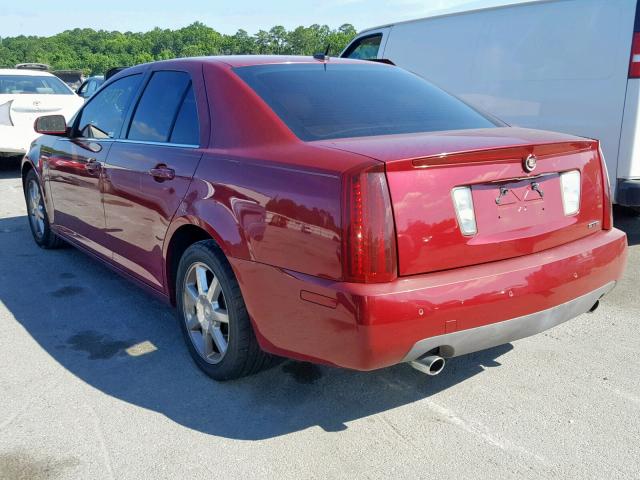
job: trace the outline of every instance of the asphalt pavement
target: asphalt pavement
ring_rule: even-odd
[[[219,384],[199,372],[188,355],[172,310],[72,247],[54,251],[41,250],[31,240],[17,167],[0,165],[0,479],[114,479],[261,478],[278,479],[327,478],[548,479],[639,479],[640,467],[640,218],[618,209],[615,224],[627,232],[631,246],[625,277],[594,314],[585,315],[537,336],[449,361],[441,375],[430,378],[406,365],[365,373],[288,361],[256,376]]]

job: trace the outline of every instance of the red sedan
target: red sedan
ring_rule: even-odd
[[[35,241],[45,249],[71,243],[176,306],[186,343],[197,365],[216,380],[232,379],[258,371],[277,355],[368,371],[407,361],[431,375],[441,371],[445,359],[494,346],[540,332],[595,308],[623,274],[627,237],[613,227],[607,175],[597,140],[508,127],[410,73],[390,65],[330,58],[245,56],[184,59],[153,63],[126,69],[105,83],[67,126],[61,116],[39,117],[35,128],[44,135],[33,144],[21,167],[30,223]]]

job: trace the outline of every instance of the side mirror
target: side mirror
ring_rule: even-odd
[[[65,117],[61,115],[48,115],[39,117],[35,120],[34,129],[37,133],[45,135],[50,135],[63,136],[67,134],[67,127]]]

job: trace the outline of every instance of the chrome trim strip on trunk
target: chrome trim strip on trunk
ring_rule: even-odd
[[[478,327],[427,338],[416,342],[403,360],[404,363],[412,361],[439,347],[441,357],[450,358],[490,348],[540,333],[589,311],[596,302],[615,287],[616,282],[611,282],[598,289],[565,303],[551,308],[523,316]]]

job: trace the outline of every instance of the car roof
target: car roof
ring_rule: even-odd
[[[123,68],[122,70],[105,80],[105,84],[107,84],[125,77],[129,75],[141,73],[150,68],[165,66],[171,68],[181,64],[192,65],[199,65],[208,64],[231,68],[262,65],[289,64],[361,64],[365,63],[375,65],[382,67],[388,67],[388,65],[371,61],[346,58],[334,57],[330,56],[325,60],[316,59],[312,56],[260,55],[229,55],[227,56],[217,56],[187,57],[163,60],[145,63]]]
[[[256,65],[277,64],[314,64],[324,62],[320,59],[316,59],[312,56],[291,56],[277,55],[238,55],[236,56],[227,56],[205,57],[203,59],[212,61],[225,63],[232,67],[252,66]],[[326,61],[329,63],[345,64],[361,62],[354,59],[345,59],[337,57],[328,56]]]
[[[316,59],[312,56],[274,55],[229,55],[227,56],[217,56],[195,57],[180,58],[151,62],[145,65],[161,65],[165,63],[204,63],[225,64],[233,68],[238,67],[273,64],[307,64],[322,63],[323,60]],[[362,60],[344,58],[328,56],[326,61],[330,64],[348,64],[361,63]],[[137,66],[128,68],[136,68]]]
[[[31,76],[43,76],[54,77],[56,76],[51,73],[39,70],[21,69],[0,69],[0,75]]]

